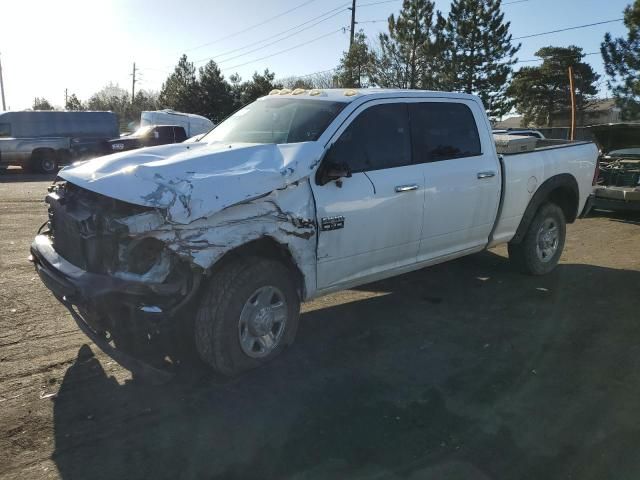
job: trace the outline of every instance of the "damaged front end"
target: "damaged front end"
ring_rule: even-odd
[[[608,210],[623,210],[640,211],[640,124],[621,124],[600,125],[589,127],[603,153],[599,160],[599,169],[596,188],[593,197],[593,207]]]
[[[38,234],[31,247],[31,257],[42,280],[58,299],[80,317],[96,336],[115,345],[118,349],[133,350],[139,355],[140,346],[134,340],[138,338],[150,338],[166,328],[168,320],[188,304],[197,291],[203,269],[182,259],[158,239],[131,231],[125,219],[153,212],[152,208],[130,204],[95,193],[64,181],[51,187],[46,199],[49,209],[49,219],[43,232]]]

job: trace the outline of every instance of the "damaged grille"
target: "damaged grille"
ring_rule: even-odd
[[[634,187],[640,184],[640,160],[635,160],[619,158],[609,158],[600,162],[600,184],[606,186],[630,187]]]
[[[49,228],[54,248],[66,260],[84,270],[95,273],[105,273],[111,270],[117,260],[118,246],[126,235],[126,228],[113,222],[114,218],[136,214],[148,210],[144,207],[127,204],[66,183],[53,187],[46,199],[49,206]]]

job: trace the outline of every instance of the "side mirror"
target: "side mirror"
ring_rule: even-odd
[[[327,158],[330,155],[327,155],[321,164],[316,176],[316,180],[319,185],[325,185],[331,181],[338,180],[342,178],[350,178],[352,174],[351,170],[347,164],[343,162],[336,162]],[[332,151],[330,149],[328,153]]]
[[[325,161],[318,172],[318,183],[321,185],[325,185],[331,181],[338,180],[342,178],[349,178],[353,175],[349,167],[346,163],[338,163],[329,161]]]

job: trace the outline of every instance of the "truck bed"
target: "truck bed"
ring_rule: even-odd
[[[533,196],[538,190],[545,180],[554,176],[568,173],[574,177],[577,183],[579,198],[577,215],[581,212],[589,196],[593,191],[592,182],[598,154],[598,149],[594,143],[582,141],[548,140],[539,140],[534,151],[520,153],[501,155],[501,162],[503,187],[501,211],[489,246],[507,242],[514,236],[526,209]]]

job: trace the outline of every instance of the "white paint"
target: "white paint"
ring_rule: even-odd
[[[141,111],[140,126],[153,125],[171,125],[182,126],[185,130],[187,137],[191,137],[205,133],[211,130],[216,125],[208,119],[199,115],[179,112],[168,109],[155,111]]]
[[[268,237],[287,247],[304,277],[305,298],[397,274],[485,249],[495,219],[501,188],[501,170],[488,119],[478,98],[464,94],[370,89],[346,97],[343,90],[325,90],[320,96],[299,95],[295,98],[331,100],[349,103],[316,142],[280,145],[268,144],[229,144],[197,142],[148,148],[104,157],[59,172],[62,178],[89,190],[131,203],[158,209],[120,220],[134,238],[154,237],[165,242],[169,249],[207,270],[227,252],[253,240]],[[379,102],[460,101],[471,108],[478,125],[483,153],[479,156],[375,171],[343,179],[341,188],[334,182],[317,186],[313,177],[324,152],[359,112]],[[570,172],[579,184],[581,210],[589,193],[598,150],[592,143],[568,147],[538,151],[505,158],[505,188],[503,211],[496,228],[493,245],[511,240],[533,193],[527,190],[531,176],[538,179],[538,186],[553,175]],[[345,229],[324,232],[317,229],[323,216],[345,216]],[[399,194],[395,186],[415,183],[417,189]],[[477,173],[495,171],[495,176],[480,180]]]
[[[317,142],[311,142],[281,145],[265,144],[210,144],[196,142],[187,144],[176,144],[140,149],[101,157],[74,167],[63,169],[58,176],[83,188],[127,202],[166,210],[167,220],[172,223],[187,224],[197,219],[207,217],[232,205],[251,200],[309,176],[313,164],[318,161],[323,149]]]

